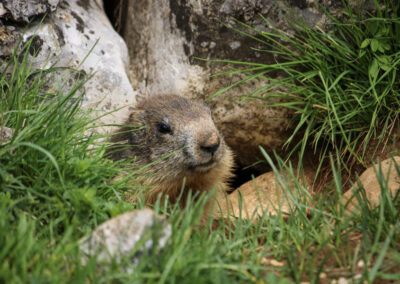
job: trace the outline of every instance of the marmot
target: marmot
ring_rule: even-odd
[[[181,192],[183,182],[185,178],[185,189],[190,189],[194,192],[204,192],[215,188],[220,192],[225,189],[227,180],[232,176],[233,156],[231,151],[224,141],[223,137],[214,124],[209,107],[203,103],[190,100],[179,95],[158,95],[142,99],[130,113],[129,117],[124,126],[119,129],[111,138],[112,145],[109,151],[111,159],[116,160],[136,157],[135,165],[139,167],[147,165],[147,168],[141,176],[141,183],[149,188],[145,190],[146,202],[151,203],[155,202],[159,194],[168,195],[169,201],[174,202]],[[134,195],[130,200],[136,200]],[[185,201],[186,195],[181,200]]]

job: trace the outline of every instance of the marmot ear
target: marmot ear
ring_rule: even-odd
[[[146,111],[134,109],[136,110],[132,110],[129,116],[127,123],[132,131],[129,132],[129,139],[128,137],[129,144],[137,144],[146,137],[147,131],[148,125],[147,127],[145,116],[145,112]]]

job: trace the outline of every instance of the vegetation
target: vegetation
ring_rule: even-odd
[[[255,99],[264,101],[270,106],[283,106],[295,110],[294,132],[287,142],[289,145],[298,135],[303,137],[296,145],[291,144],[291,153],[300,152],[302,156],[306,148],[310,143],[319,151],[322,157],[326,157],[329,152],[339,151],[345,168],[350,160],[355,160],[365,166],[369,164],[371,156],[366,154],[372,140],[376,140],[375,149],[370,149],[373,153],[380,145],[389,143],[392,134],[398,134],[400,106],[400,2],[391,0],[375,1],[375,14],[369,14],[364,10],[356,11],[350,6],[345,6],[345,13],[338,19],[326,12],[331,23],[323,29],[319,27],[311,27],[293,15],[288,17],[288,22],[295,33],[288,33],[278,29],[264,19],[271,31],[260,31],[242,23],[243,30],[237,31],[263,44],[266,49],[258,49],[257,52],[265,52],[275,56],[276,64],[268,64],[248,62],[224,61],[237,66],[246,66],[246,68],[232,71],[227,73],[242,73],[249,76],[215,94],[217,95],[239,84],[258,78],[271,82],[247,95],[244,99]],[[277,71],[281,76],[277,78],[269,74],[276,75]]]
[[[215,283],[288,283],[306,281],[316,283],[344,277],[359,282],[365,280],[370,283],[376,280],[396,281],[400,279],[399,269],[400,257],[400,195],[390,198],[385,179],[381,172],[379,179],[382,186],[382,200],[379,207],[373,209],[365,199],[359,215],[347,216],[343,214],[340,153],[329,160],[335,182],[329,187],[335,194],[315,196],[312,206],[307,201],[305,188],[296,180],[293,170],[278,158],[276,165],[264,151],[265,158],[277,173],[287,166],[288,175],[280,175],[279,182],[285,187],[292,181],[298,194],[292,197],[291,215],[264,216],[257,221],[238,219],[209,223],[203,228],[198,224],[207,196],[202,196],[195,202],[191,196],[185,208],[159,201],[154,207],[157,212],[167,215],[173,227],[172,236],[163,250],[143,254],[133,274],[126,271],[129,261],[101,266],[93,258],[86,264],[81,263],[78,245],[79,239],[88,234],[102,222],[123,212],[145,206],[125,202],[123,198],[125,190],[135,188],[135,175],[126,177],[125,182],[112,182],[112,178],[124,170],[124,164],[115,164],[104,158],[106,143],[101,141],[102,136],[90,133],[95,127],[93,118],[79,109],[83,85],[88,78],[67,89],[54,75],[57,69],[32,71],[29,54],[24,50],[0,68],[0,126],[13,129],[12,140],[1,142],[0,151],[0,282],[5,283]],[[282,81],[298,91],[296,97],[303,97],[302,104],[288,104],[299,110],[299,120],[318,141],[329,138],[338,139],[343,133],[351,143],[358,135],[354,130],[361,126],[346,124],[336,119],[346,117],[342,108],[352,105],[345,99],[354,99],[351,110],[362,116],[368,116],[360,111],[372,102],[365,96],[379,94],[375,101],[381,105],[369,114],[377,118],[363,130],[373,136],[384,117],[383,125],[389,129],[395,120],[398,86],[396,75],[399,51],[386,68],[376,59],[377,67],[363,68],[367,81],[353,79],[355,90],[365,84],[372,88],[368,94],[358,89],[360,97],[350,96],[350,89],[344,90],[349,74],[355,75],[354,64],[347,63],[348,72],[334,70],[331,63],[325,65],[328,73],[307,71],[305,81],[295,65],[278,63],[272,67],[265,67],[292,71],[296,84],[288,78]],[[329,38],[341,43],[344,50],[348,49],[346,34],[336,37],[321,33],[314,41],[319,49],[338,48]],[[360,39],[361,53],[374,59],[381,51],[372,47],[372,36],[370,42]],[[364,25],[370,22],[384,24],[390,21],[395,28],[396,19],[378,19],[358,23]],[[388,49],[383,46],[382,53],[389,57],[397,46]],[[313,116],[308,117],[301,106],[310,110]],[[363,201],[365,195],[361,189],[357,197]],[[334,24],[347,31],[349,25]],[[316,87],[297,85],[302,81]],[[347,96],[341,101],[336,98],[337,94]],[[276,34],[262,34],[275,40]],[[383,116],[381,110],[385,108],[389,115]],[[316,58],[303,59],[311,64]],[[347,147],[347,151],[357,153],[354,149]],[[316,121],[311,127],[307,123],[312,120]],[[336,68],[344,62],[338,61]],[[324,41],[317,45],[317,39]]]

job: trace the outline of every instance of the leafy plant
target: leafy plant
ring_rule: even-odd
[[[375,13],[365,15],[364,11],[356,11],[349,6],[345,6],[345,13],[338,19],[326,12],[331,23],[323,29],[319,26],[310,27],[294,16],[287,19],[295,33],[288,33],[275,27],[264,18],[271,31],[261,31],[240,22],[244,29],[237,31],[265,45],[265,49],[258,49],[257,52],[265,52],[274,56],[276,64],[231,61],[227,60],[221,62],[247,67],[226,73],[244,73],[246,78],[216,93],[217,95],[236,85],[256,78],[268,81],[264,86],[246,95],[244,99],[256,99],[264,101],[270,106],[283,106],[294,110],[294,131],[286,144],[293,142],[296,136],[301,135],[302,139],[292,148],[291,153],[299,151],[303,155],[306,147],[310,142],[314,145],[314,149],[319,148],[322,157],[326,157],[328,151],[338,150],[346,161],[354,159],[365,166],[371,157],[365,155],[371,140],[377,140],[376,148],[382,143],[387,143],[393,133],[397,133],[399,128],[400,96],[400,26],[399,9],[400,5],[398,1],[387,0],[382,3],[375,2]],[[277,70],[281,76],[277,78],[269,75]],[[280,99],[277,103],[275,98]]]

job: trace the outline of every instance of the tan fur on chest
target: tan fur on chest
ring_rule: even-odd
[[[192,172],[188,171],[182,175],[174,177],[166,182],[164,178],[159,175],[162,173],[148,173],[141,176],[140,182],[145,188],[144,195],[146,203],[154,204],[160,194],[163,199],[167,196],[170,202],[175,203],[180,195],[182,199],[181,202],[183,204],[190,189],[192,194],[204,192],[208,192],[213,189],[224,192],[229,188],[227,182],[232,176],[232,171],[233,159],[231,151],[229,149],[220,165],[207,172]],[[133,192],[127,199],[128,201],[135,202],[137,197]],[[181,192],[184,186],[183,195]]]

